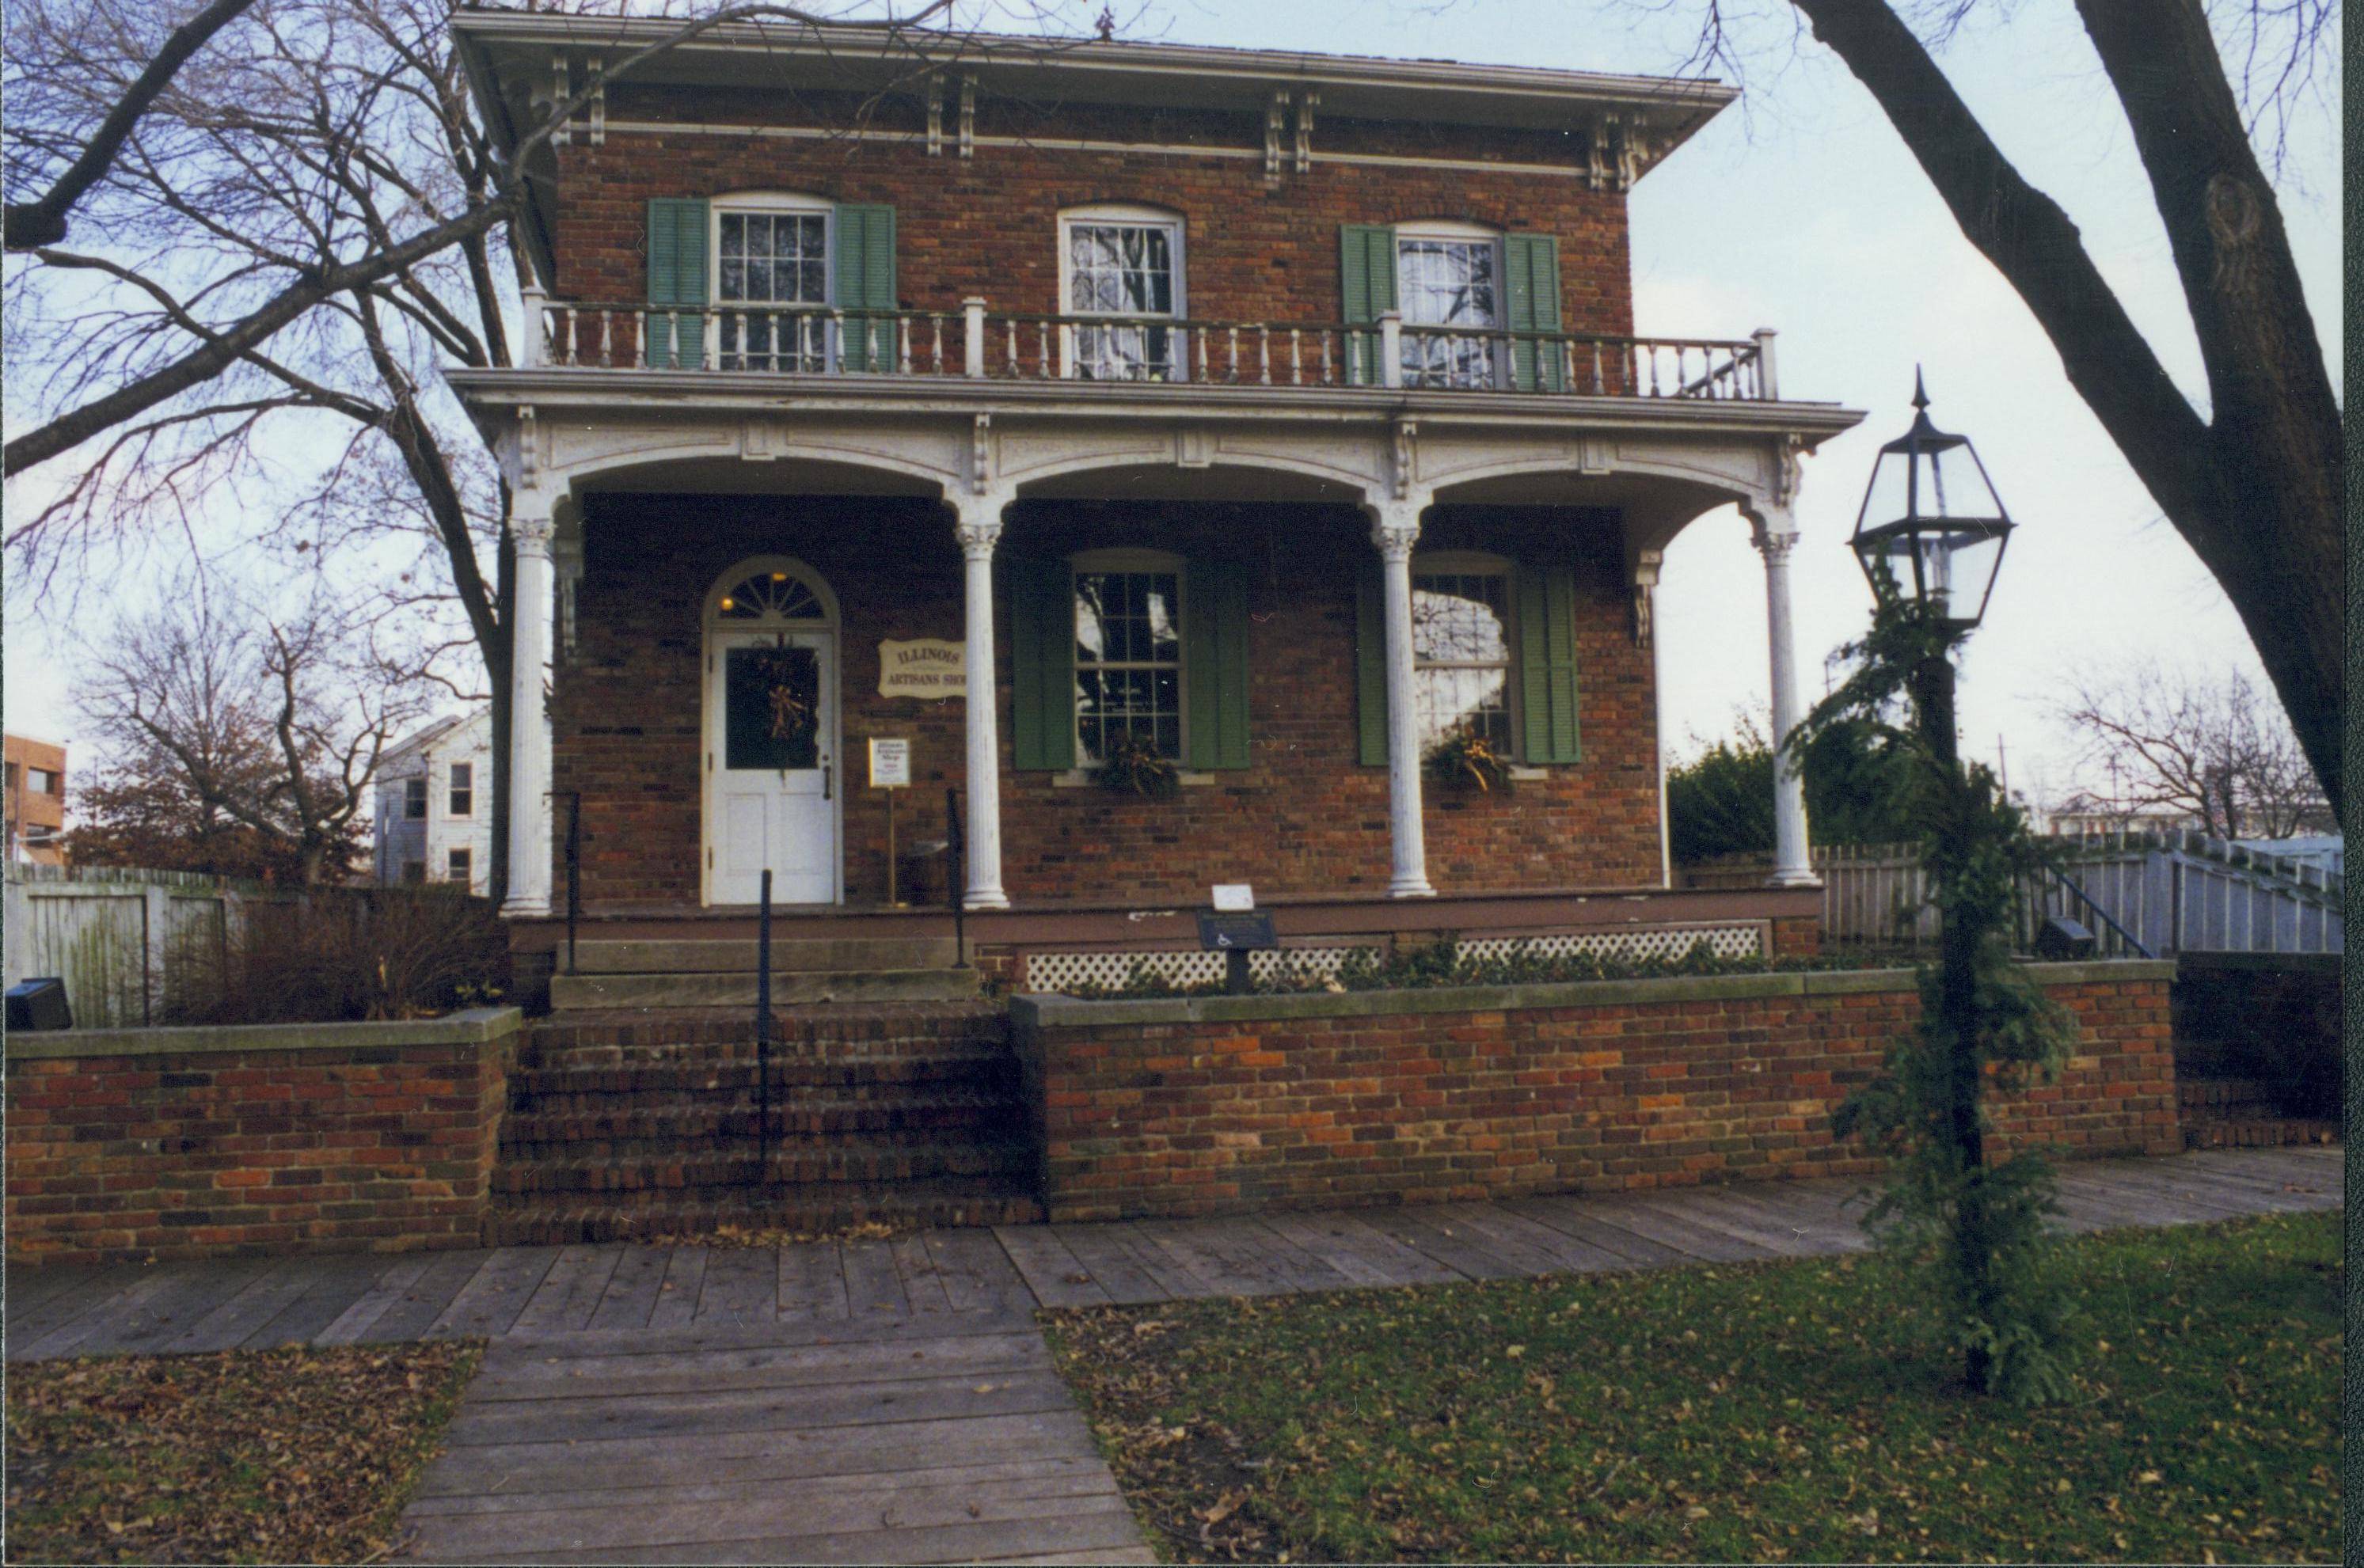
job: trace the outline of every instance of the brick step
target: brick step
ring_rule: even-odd
[[[580,940],[575,951],[575,969],[582,974],[731,973],[753,973],[758,964],[758,943],[753,940],[635,940],[595,939]],[[954,939],[947,938],[850,938],[774,940],[771,956],[775,974],[811,972],[952,969],[959,957]]]
[[[2334,1144],[2341,1141],[2341,1124],[2335,1120],[2287,1118],[2212,1118],[2184,1125],[2184,1141],[2187,1149],[2270,1147],[2310,1144]]]
[[[925,1054],[947,1049],[999,1048],[1009,1040],[1008,1019],[1001,1011],[972,1006],[900,1009],[838,1009],[779,1012],[774,1015],[771,1051],[773,1058]],[[703,1010],[691,1014],[644,1016],[606,1026],[571,1022],[529,1029],[518,1058],[521,1066],[610,1065],[622,1062],[752,1059],[755,1051],[753,1020],[747,1013]]]
[[[591,1243],[708,1235],[728,1228],[747,1231],[820,1234],[868,1224],[885,1224],[898,1229],[1041,1223],[1043,1207],[1031,1188],[1009,1181],[975,1178],[944,1178],[885,1185],[845,1184],[822,1187],[743,1188],[695,1195],[663,1189],[597,1195],[552,1195],[496,1199],[485,1218],[484,1241],[491,1246]]]
[[[727,1189],[752,1184],[763,1169],[774,1184],[903,1183],[942,1177],[1017,1177],[1031,1173],[1032,1151],[1015,1140],[940,1139],[924,1141],[875,1140],[820,1143],[797,1142],[773,1148],[767,1168],[761,1165],[753,1140],[684,1154],[543,1157],[496,1165],[490,1187],[495,1194],[606,1193],[661,1189]]]
[[[516,1069],[509,1074],[509,1105],[512,1114],[612,1110],[619,1101],[635,1102],[654,1096],[753,1095],[757,1069],[751,1054],[745,1061],[663,1062]],[[768,1066],[775,1096],[786,1102],[799,1093],[853,1094],[867,1090],[943,1090],[963,1086],[1014,1093],[1018,1071],[1016,1061],[1006,1050],[958,1051],[938,1049],[933,1054],[882,1057],[775,1058]]]
[[[2182,1106],[2191,1107],[2228,1106],[2256,1105],[2272,1106],[2278,1104],[2279,1096],[2271,1085],[2257,1080],[2180,1078],[2178,1084],[2179,1103]]]
[[[556,974],[550,981],[550,1001],[554,1009],[598,1009],[754,1006],[758,993],[758,977],[751,972],[594,973]],[[775,1005],[862,1002],[945,1001],[977,997],[982,981],[975,970],[952,967],[775,973],[770,994]]]
[[[718,1140],[753,1140],[760,1113],[753,1092],[741,1092],[729,1095],[670,1095],[584,1112],[511,1114],[503,1123],[500,1142],[502,1161],[531,1159],[548,1151],[605,1157],[626,1154],[692,1153],[712,1149]],[[1023,1126],[1023,1111],[1012,1095],[975,1090],[917,1092],[898,1087],[895,1092],[821,1095],[804,1093],[773,1104],[770,1119],[775,1137],[789,1140],[901,1133],[1007,1134]]]

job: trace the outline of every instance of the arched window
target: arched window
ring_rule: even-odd
[[[708,616],[717,625],[752,628],[776,625],[792,628],[820,628],[835,622],[837,615],[833,595],[818,574],[803,563],[789,557],[765,556],[742,561],[721,575],[708,596]]]

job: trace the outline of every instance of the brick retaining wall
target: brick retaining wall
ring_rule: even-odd
[[[6,1043],[6,1219],[11,1262],[86,1262],[254,1251],[389,1251],[477,1245],[519,1012],[488,1008],[429,1022],[16,1034]]]
[[[1388,993],[1127,1002],[1021,995],[1012,1006],[1029,1099],[1041,1107],[1046,1205],[1054,1220],[1220,1214],[1256,1208],[1458,1199],[1774,1177],[1869,1173],[1875,1167],[1858,1147],[1833,1141],[1831,1109],[1878,1068],[1887,1041],[1912,1025],[1920,1005],[1910,971],[1876,971]],[[2062,1079],[1998,1104],[2002,1149],[2045,1142],[2080,1155],[2180,1150],[2168,1016],[2170,962],[2036,965],[2050,993],[2077,1015],[2083,1037]]]

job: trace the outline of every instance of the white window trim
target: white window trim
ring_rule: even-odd
[[[1483,551],[1455,550],[1414,553],[1408,571],[1415,583],[1423,575],[1497,575],[1504,580],[1504,699],[1512,756],[1523,756],[1522,708],[1519,646],[1519,568],[1506,557]],[[1414,678],[1425,668],[1492,668],[1489,662],[1422,661],[1415,651]],[[1516,777],[1543,777],[1540,769],[1513,772]]]
[[[727,307],[720,293],[720,224],[725,213],[820,215],[824,219],[823,250],[825,269],[824,306],[834,306],[838,297],[836,267],[835,202],[794,193],[746,192],[715,196],[708,201],[708,296],[714,309]]]
[[[1068,598],[1072,618],[1075,577],[1088,573],[1172,573],[1176,580],[1175,615],[1177,647],[1176,661],[1178,756],[1171,759],[1178,768],[1189,753],[1188,648],[1187,628],[1187,559],[1176,553],[1139,548],[1110,548],[1079,552],[1068,557]],[[1085,754],[1078,710],[1072,717],[1078,765],[1065,773],[1054,775],[1054,785],[1074,786],[1095,782],[1096,765],[1081,762]],[[1214,783],[1212,774],[1182,774],[1183,784]]]
[[[1504,241],[1506,230],[1463,220],[1422,220],[1394,225],[1396,281],[1399,309],[1403,304],[1402,248],[1406,240],[1442,240],[1462,242],[1490,242],[1494,253],[1498,318],[1506,315],[1507,255]],[[1490,379],[1499,387],[1508,387],[1511,380],[1510,354],[1497,350],[1491,354]],[[1427,328],[1443,324],[1413,322],[1407,313],[1403,318],[1405,326]],[[1485,329],[1490,331],[1505,330],[1504,321],[1499,319]]]
[[[1162,228],[1168,233],[1174,301],[1167,317],[1178,324],[1188,317],[1185,216],[1172,209],[1131,203],[1100,203],[1061,210],[1057,217],[1055,261],[1058,284],[1058,314],[1084,317],[1109,316],[1123,319],[1139,319],[1130,314],[1076,309],[1073,302],[1071,228],[1076,224],[1108,224]],[[1075,331],[1063,324],[1059,332],[1062,378],[1073,378],[1076,373]],[[1187,351],[1177,325],[1176,335],[1174,381],[1188,380]]]

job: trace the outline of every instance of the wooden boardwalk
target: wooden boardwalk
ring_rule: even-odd
[[[405,1522],[417,1560],[461,1562],[1152,1561],[1031,1321],[1033,1309],[1817,1255],[1863,1247],[1855,1183],[1803,1182],[1382,1209],[1278,1213],[1217,1220],[1023,1226],[765,1248],[590,1245],[388,1255],[355,1254],[10,1272],[4,1306],[9,1361],[129,1351],[174,1352],[484,1336],[492,1347]],[[2342,1150],[2317,1146],[2074,1163],[2062,1169],[2062,1225],[2076,1231],[2336,1207],[2344,1201]]]

